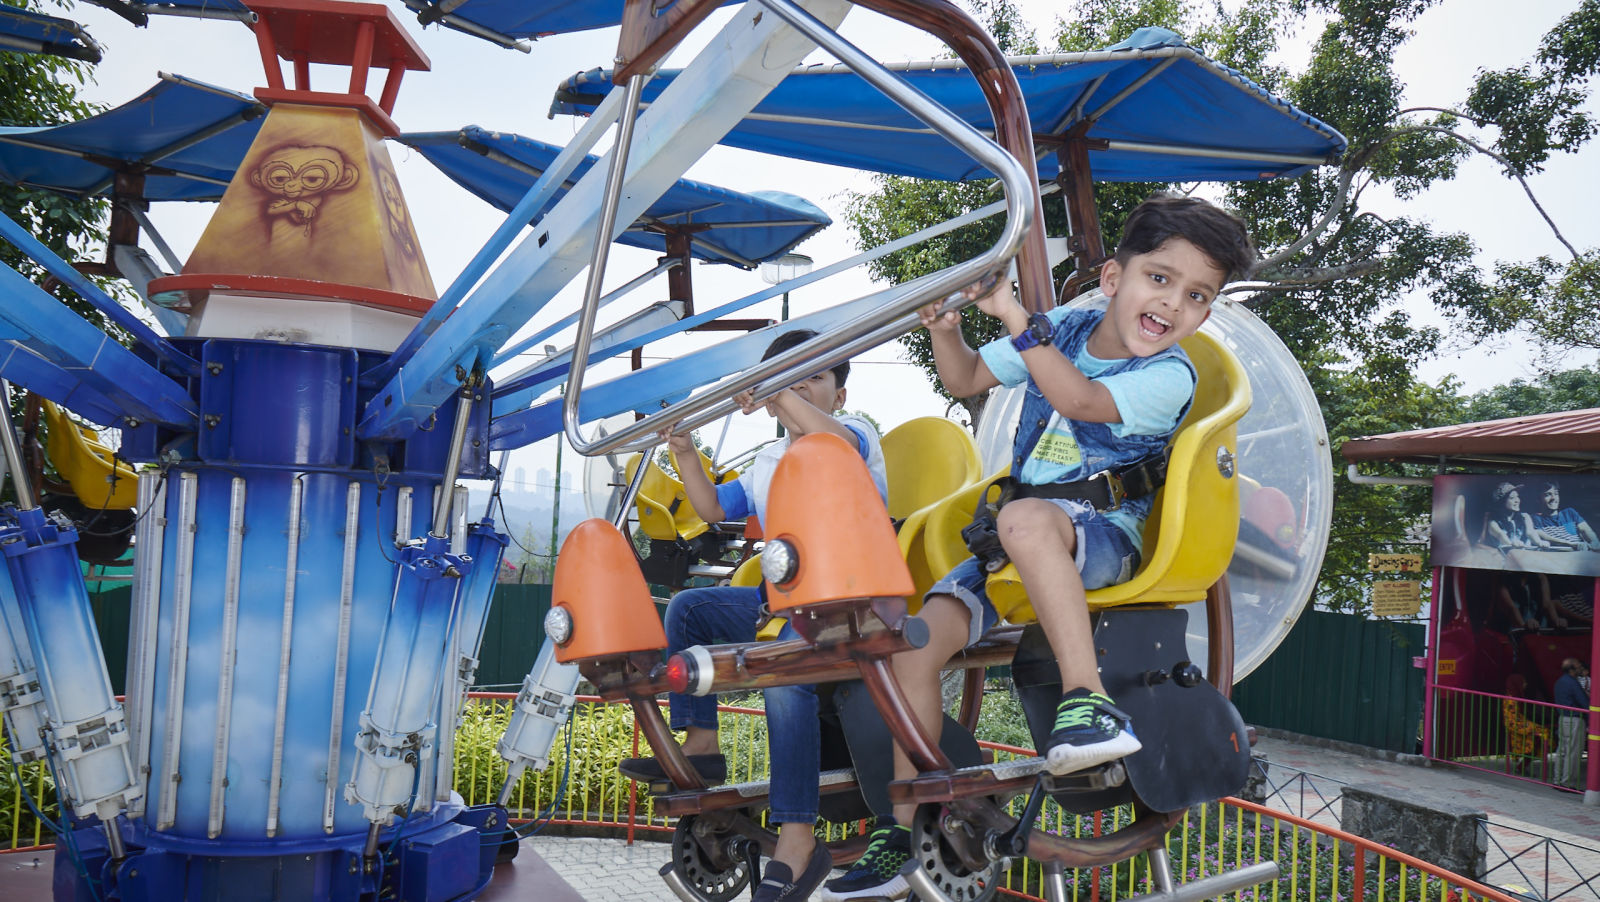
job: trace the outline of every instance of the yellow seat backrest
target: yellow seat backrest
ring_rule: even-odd
[[[46,454],[62,478],[66,480],[79,500],[89,509],[131,509],[137,505],[137,473],[130,464],[116,460],[114,452],[99,442],[93,431],[81,426],[56,405],[43,399],[41,405],[48,429]]]
[[[969,431],[957,422],[941,417],[924,416],[910,420],[890,430],[882,439],[888,485],[888,511],[891,518],[900,521],[981,477],[981,465],[976,445]]]
[[[980,496],[986,492],[995,479],[1009,474],[1008,466],[985,478],[968,485],[937,503],[917,512],[903,523],[899,535],[901,550],[911,572],[916,594],[909,600],[912,612],[920,608],[922,597],[932,585],[970,555],[960,531],[971,522]]]
[[[1091,610],[1136,602],[1183,603],[1199,600],[1226,570],[1236,541],[1239,517],[1239,489],[1233,459],[1237,450],[1236,425],[1250,406],[1249,379],[1235,356],[1207,335],[1198,334],[1182,342],[1199,376],[1195,400],[1173,440],[1166,486],[1159,492],[1145,525],[1143,565],[1130,581],[1087,593]],[[919,593],[968,555],[959,530],[969,522],[988,479],[940,503],[930,512],[921,531],[920,548],[907,555]],[[1012,565],[989,577],[988,593],[1001,617],[1015,623],[1036,619]],[[921,574],[914,559],[923,562]]]
[[[649,464],[636,497],[636,508],[641,530],[650,538],[659,540],[692,539],[707,531],[710,527],[694,510],[688,500],[680,480],[668,474],[652,460]],[[633,454],[626,463],[626,479],[631,482],[641,460],[641,454]],[[714,483],[719,481],[713,476],[712,463],[704,454],[699,453],[701,466]],[[734,478],[737,474],[725,473],[721,482]]]

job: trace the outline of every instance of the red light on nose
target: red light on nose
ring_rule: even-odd
[[[680,654],[670,656],[666,666],[666,680],[671,692],[682,694],[687,692],[689,687],[696,677],[697,668],[694,662]]]

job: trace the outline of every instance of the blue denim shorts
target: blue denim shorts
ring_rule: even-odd
[[[1140,555],[1124,531],[1085,502],[1063,499],[1045,499],[1063,509],[1073,519],[1077,535],[1076,565],[1086,589],[1096,589],[1128,581],[1139,565]],[[932,586],[924,596],[924,600],[936,595],[950,595],[965,605],[970,612],[968,645],[978,641],[998,620],[998,614],[985,593],[985,584],[988,574],[976,558],[968,558]]]

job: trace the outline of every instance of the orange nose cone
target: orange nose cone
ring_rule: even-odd
[[[769,539],[781,539],[794,547],[798,566],[785,584],[771,586],[769,605],[774,611],[847,599],[907,596],[915,590],[902,556],[885,505],[861,457],[843,438],[819,432],[797,439],[778,464],[769,491],[765,532]]]
[[[555,652],[558,661],[564,663],[590,658],[664,648],[667,642],[655,605],[626,538],[610,522],[598,518],[586,520],[570,532],[560,549],[554,579],[552,606],[565,608],[572,619],[571,637],[565,645],[557,644]]]

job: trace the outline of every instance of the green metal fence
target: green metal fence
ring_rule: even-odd
[[[480,651],[476,685],[485,688],[516,688],[534,664],[544,640],[543,620],[551,604],[551,586],[547,584],[513,584],[503,583],[497,586],[490,606]]]
[[[1232,699],[1247,723],[1400,752],[1418,752],[1426,671],[1413,666],[1412,657],[1424,654],[1426,630],[1420,623],[1369,620],[1364,617],[1311,610],[1304,612],[1282,644],[1259,668],[1235,686]]]

